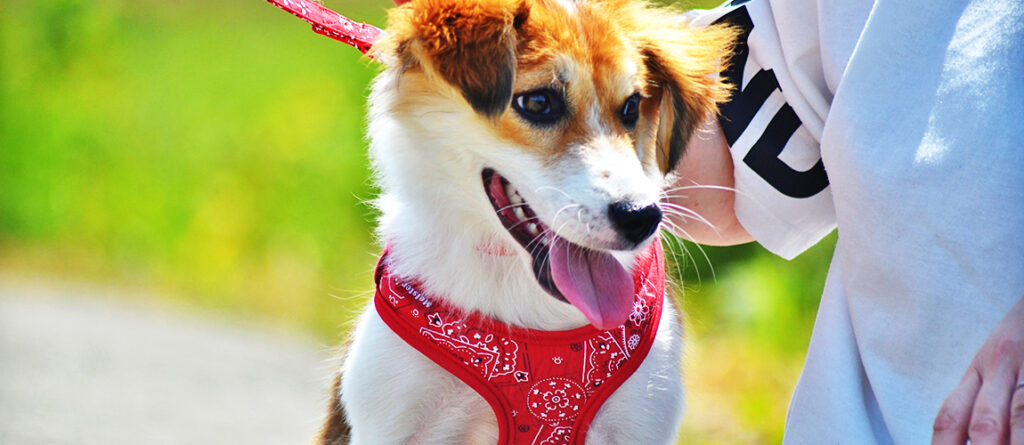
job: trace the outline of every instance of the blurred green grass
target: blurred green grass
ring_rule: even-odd
[[[290,326],[334,344],[342,339],[345,327],[367,301],[376,251],[372,233],[373,210],[364,202],[373,196],[363,135],[366,86],[377,69],[353,49],[310,32],[308,26],[260,0],[241,1],[13,0],[0,3],[0,265],[4,270],[53,275],[157,290],[174,302]],[[689,406],[682,443],[778,443],[789,395],[800,368],[834,239],[830,238],[793,262],[785,262],[752,245],[727,248],[704,247],[706,258],[695,245],[679,242],[676,275],[682,283],[688,325],[687,372]],[[361,21],[382,24],[387,2],[328,1],[327,5]]]

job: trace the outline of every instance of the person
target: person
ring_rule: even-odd
[[[718,21],[730,23],[742,33],[726,74],[737,90],[719,117],[692,140],[676,172],[681,193],[673,193],[673,202],[699,213],[705,219],[676,219],[679,234],[693,241],[717,246],[756,241],[781,257],[792,258],[838,227],[838,239],[803,370],[791,401],[784,444],[920,444],[1024,444],[1024,123],[1017,120],[1024,111],[1024,13],[1017,0],[874,0],[735,0],[725,7],[689,16],[696,27]]]
[[[741,35],[725,75],[735,89],[732,99],[721,107],[721,117],[693,139],[676,171],[679,191],[672,201],[702,214],[712,225],[693,219],[676,220],[682,236],[703,244],[730,245],[754,240],[781,257],[792,258],[838,227],[838,239],[802,372],[791,400],[783,442],[789,444],[964,444],[1024,444],[1024,122],[1024,11],[1017,0],[874,0],[750,0],[691,16],[695,27],[717,22],[731,23]]]

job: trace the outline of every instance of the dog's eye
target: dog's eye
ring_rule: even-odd
[[[565,104],[561,94],[553,90],[547,89],[543,89],[517,94],[513,99],[512,106],[520,116],[532,123],[543,125],[548,125],[557,122],[565,113]]]
[[[622,108],[621,117],[623,124],[627,129],[631,129],[636,125],[639,115],[639,105],[640,97],[639,93],[635,93],[628,98]]]

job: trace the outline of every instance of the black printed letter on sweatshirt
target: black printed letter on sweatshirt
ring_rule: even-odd
[[[743,162],[779,192],[794,198],[805,198],[813,196],[825,189],[829,182],[821,159],[808,171],[797,171],[778,158],[786,144],[802,123],[788,103],[783,105],[769,123],[766,129],[744,157]],[[721,107],[720,123],[728,144],[732,146],[749,125],[756,114],[774,91],[781,89],[773,70],[759,70],[741,90],[743,73],[749,54],[748,38],[754,26],[745,5],[741,6],[717,20],[716,23],[728,23],[742,30],[730,66],[722,75],[736,90],[730,101]]]

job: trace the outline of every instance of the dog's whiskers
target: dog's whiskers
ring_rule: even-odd
[[[716,185],[706,185],[694,183],[692,185],[675,187],[663,190],[662,195],[664,199],[674,198],[681,199],[686,198],[686,195],[672,194],[675,192],[698,189],[726,191],[731,192],[749,199],[753,202],[763,207],[759,200],[754,199],[750,194],[732,187]]]
[[[543,245],[542,241],[547,234],[551,232],[551,230],[546,228],[546,229],[533,237],[530,240],[525,247],[530,253],[532,255],[536,254],[536,249],[542,247]]]
[[[565,196],[565,197],[571,201],[575,201],[572,196],[558,188],[553,186],[542,186],[535,189],[535,193],[538,193],[543,190],[550,189],[560,193]]]
[[[698,282],[702,282],[700,268],[696,266],[696,259],[692,253],[686,247],[685,242],[678,238],[666,238],[665,243],[668,247],[668,252],[677,264],[681,264],[681,271],[685,269],[687,263],[693,264],[697,277]]]
[[[582,212],[583,208],[581,204],[576,203],[572,203],[564,206],[560,209],[557,211],[552,219],[552,223],[558,222],[557,221],[557,219],[560,213],[565,210],[575,207],[579,207]]]
[[[688,219],[700,222],[712,229],[717,233],[720,233],[717,227],[712,223],[697,212],[684,206],[663,202],[660,204],[663,211],[668,214],[678,216],[684,219]]]
[[[585,209],[581,206],[577,213],[577,220],[583,225],[587,228],[587,232],[589,236],[592,232],[592,228],[589,223],[583,221],[582,218],[581,212]]]
[[[507,230],[511,230],[517,227],[522,224],[527,223],[529,223],[535,221],[540,222],[539,218],[535,216],[534,217],[528,218],[520,221],[514,224],[507,228]]]
[[[500,208],[495,210],[496,213],[499,213],[505,210],[511,209],[517,207],[523,207],[527,205],[525,202],[523,203],[515,204],[511,204]]]
[[[692,243],[698,250],[708,265],[714,282],[717,282],[717,276],[710,258],[707,253],[699,243]],[[693,238],[686,230],[669,220],[663,220],[661,224],[668,226],[671,231],[683,234],[685,238]],[[701,281],[700,268],[696,266],[696,258],[686,247],[683,241],[678,241],[679,245],[687,255],[683,257],[689,256],[694,265],[699,283]]]
[[[694,185],[675,187],[663,190],[663,194],[670,194],[674,192],[689,190],[700,189],[714,190],[727,191],[739,193],[740,191],[732,187],[713,185],[692,184]]]

